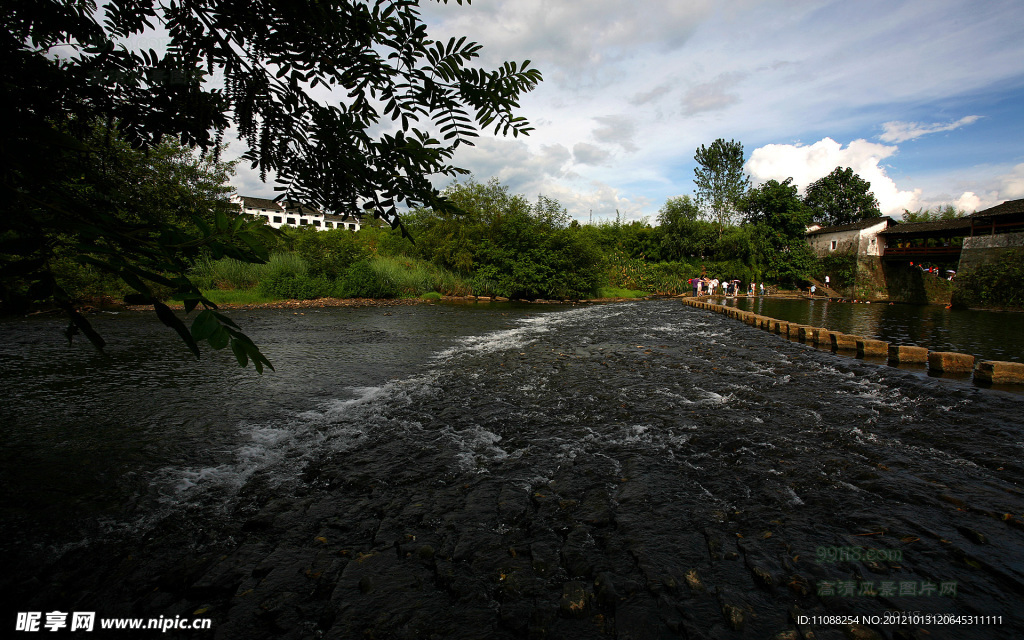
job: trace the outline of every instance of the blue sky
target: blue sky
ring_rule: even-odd
[[[540,193],[559,200],[578,219],[614,217],[617,209],[626,219],[653,218],[668,197],[693,193],[694,149],[719,137],[743,143],[752,182],[791,177],[801,189],[838,166],[849,166],[870,182],[886,214],[950,203],[970,211],[1024,196],[1024,24],[1019,0],[952,1],[654,0],[474,0],[473,5],[423,3],[423,13],[436,39],[466,35],[483,45],[483,66],[528,59],[544,73],[545,81],[523,100],[522,112],[537,129],[528,139],[482,136],[475,147],[460,149],[455,162],[472,170],[479,181],[497,177],[514,192],[533,197]],[[247,191],[272,192],[239,175]]]

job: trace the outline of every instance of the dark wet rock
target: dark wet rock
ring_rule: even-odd
[[[804,597],[809,596],[812,592],[813,588],[809,580],[805,577],[801,575],[790,575],[786,581],[786,586],[794,593],[799,596]]]
[[[534,608],[533,604],[528,601],[520,600],[502,603],[499,609],[499,617],[503,626],[515,632],[522,634],[528,629]]]
[[[686,572],[684,578],[685,583],[690,590],[691,594],[696,594],[703,593],[706,589],[697,569],[693,568]]]
[[[849,640],[884,640],[884,636],[877,631],[867,626],[858,624],[854,625],[846,625],[843,630]]]
[[[530,637],[535,637],[544,638],[548,636],[558,619],[559,606],[556,603],[538,602],[533,609],[531,616],[529,620],[528,629]]]
[[[587,491],[580,506],[580,512],[578,516],[581,521],[594,526],[607,526],[613,523],[614,519],[614,515],[609,495],[605,489],[602,488],[598,489],[591,489]]]
[[[633,480],[623,483],[615,494],[615,500],[620,504],[628,504],[632,502],[641,502],[647,500],[649,493],[648,488],[646,483],[638,480]]]
[[[586,583],[575,581],[564,583],[559,604],[560,614],[567,617],[574,618],[582,618],[588,615],[590,608],[590,603],[593,597],[588,591]]]
[[[677,636],[661,621],[654,603],[646,599],[630,598],[618,607],[615,617],[615,637],[620,640],[660,640]]]
[[[987,544],[988,540],[985,534],[973,529],[965,527],[957,527],[958,531],[966,538],[977,544]]]
[[[721,610],[728,626],[735,631],[742,631],[746,625],[747,621],[747,613],[743,607],[732,603],[724,602]]]
[[[432,565],[434,560],[435,552],[434,548],[430,545],[422,545],[416,549],[416,556],[419,561],[427,565]]]
[[[1001,612],[1011,634],[1024,627],[1014,616],[1015,594],[1024,589],[1017,567],[1024,531],[1012,524],[1024,512],[1006,442],[1016,442],[1019,403],[974,391],[957,391],[861,362],[848,363],[718,317],[665,307],[625,326],[613,318],[531,335],[529,344],[491,345],[434,362],[437,380],[395,382],[399,390],[345,411],[327,410],[262,425],[296,438],[308,427],[316,444],[298,451],[281,444],[282,465],[254,472],[236,496],[215,493],[179,509],[135,539],[89,544],[46,562],[14,561],[2,595],[24,608],[91,606],[107,615],[212,615],[218,640],[529,638],[757,638],[839,640],[851,631],[797,623],[790,609],[821,615],[941,605],[954,612]],[[960,580],[961,594],[911,603],[899,598],[819,597],[815,590],[827,580],[875,580]],[[815,548],[867,546],[904,551],[901,562],[815,562]],[[992,628],[957,628],[968,640],[986,640]],[[646,334],[627,345],[622,336],[626,330]],[[897,630],[880,630],[883,638],[900,637]]]
[[[595,578],[594,583],[596,603],[602,610],[613,613],[620,600],[620,596],[615,587],[614,578],[609,572],[600,572]]]

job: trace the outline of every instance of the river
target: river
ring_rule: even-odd
[[[97,315],[94,320],[110,344],[105,355],[60,340],[57,320],[29,319],[0,323],[2,467],[0,471],[0,587],[8,624],[21,612],[95,611],[99,617],[210,618],[214,629],[157,635],[187,638],[724,638],[815,637],[1014,638],[1024,634],[1024,492],[1024,396],[827,353],[670,300],[590,306],[434,305],[372,309],[231,312],[278,368],[262,376],[234,367],[230,354],[206,354],[198,363],[148,314]]]

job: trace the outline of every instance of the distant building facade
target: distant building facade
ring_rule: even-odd
[[[318,230],[339,229],[346,229],[352,231],[358,231],[361,227],[361,221],[357,216],[351,215],[347,217],[324,213],[310,206],[293,204],[287,206],[283,203],[268,199],[235,194],[230,197],[230,201],[240,207],[242,213],[256,217],[262,217],[266,224],[276,229],[283,227],[295,227],[310,226]]]
[[[890,226],[896,224],[895,220],[887,216],[868,218],[850,224],[827,227],[812,226],[807,230],[806,237],[813,250],[818,257],[824,257],[834,253],[852,253],[863,256],[881,256],[884,250],[884,241],[879,238],[879,234]]]

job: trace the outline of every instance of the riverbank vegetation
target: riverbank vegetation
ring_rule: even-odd
[[[958,307],[989,308],[1024,311],[1024,248],[1004,253],[999,258],[992,262],[965,269],[957,274],[952,297],[953,304]]]
[[[118,130],[104,130],[106,166],[124,167],[132,182],[146,187],[122,188],[125,198],[142,199],[170,234],[183,238],[206,229],[249,229],[262,254],[254,255],[241,241],[198,249],[189,260],[185,275],[194,290],[183,294],[173,273],[150,269],[150,299],[188,301],[197,291],[212,304],[257,304],[287,299],[348,298],[400,298],[474,295],[528,300],[675,295],[691,291],[693,278],[705,277],[758,283],[784,288],[805,286],[807,278],[829,273],[840,287],[848,265],[816,259],[804,238],[806,226],[822,214],[800,196],[792,180],[770,181],[752,188],[739,177],[744,155],[740,143],[719,141],[698,150],[698,194],[667,199],[655,221],[613,219],[585,225],[571,218],[559,201],[543,196],[531,201],[494,179],[484,182],[471,179],[454,182],[443,192],[444,206],[414,208],[402,214],[402,225],[395,228],[366,216],[359,231],[287,227],[277,230],[239,214],[227,202],[225,184],[233,167],[208,156],[198,156],[176,143],[165,141],[146,152],[134,151],[119,140]],[[109,269],[102,254],[76,243],[73,252],[57,253],[49,263],[56,288],[75,300],[137,300],[130,269]],[[184,193],[205,204],[192,206],[188,215],[175,218],[173,203]],[[29,279],[7,290],[28,299],[34,296]],[[840,200],[845,184],[835,184],[828,192]]]
[[[818,265],[802,237],[809,214],[790,183],[771,181],[750,191],[743,203],[742,219],[737,225],[706,218],[688,195],[668,200],[654,223],[618,219],[585,225],[573,220],[557,201],[542,196],[533,202],[496,181],[480,182],[470,180],[452,184],[444,193],[452,206],[445,209],[417,208],[402,217],[408,235],[367,219],[358,233],[342,229],[319,231],[311,227],[281,229],[263,264],[205,252],[193,262],[187,277],[215,304],[254,304],[284,299],[306,300],[324,297],[387,298],[478,295],[522,299],[579,299],[599,297],[631,297],[653,294],[675,295],[691,290],[691,278],[705,276],[794,287]],[[54,266],[59,284],[80,299],[107,297],[118,299],[128,293],[122,282],[87,264],[70,261]],[[165,299],[171,295],[170,289],[160,292]]]

